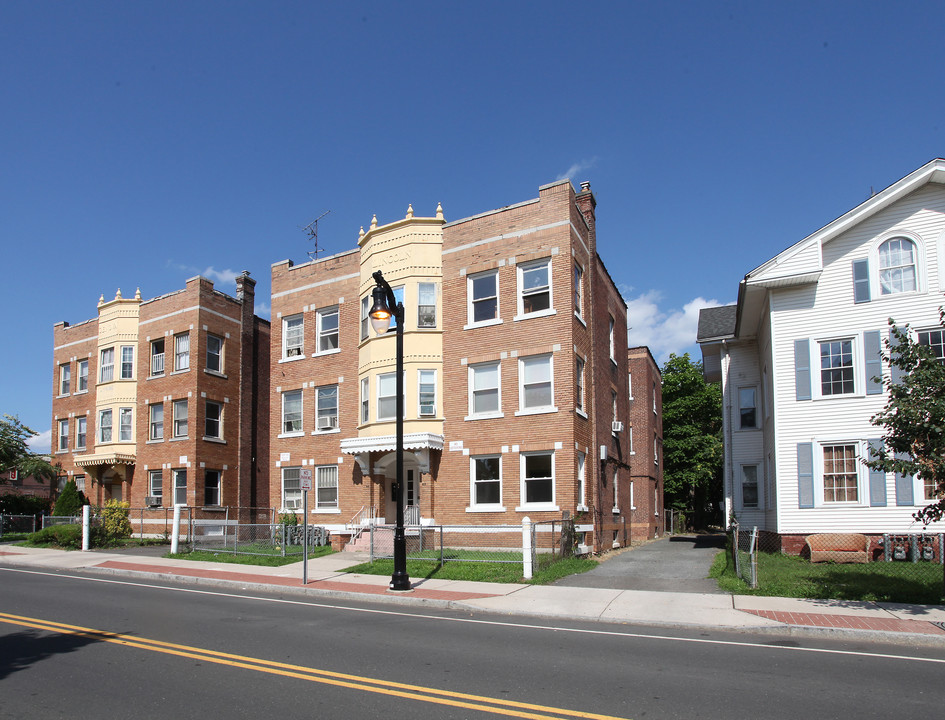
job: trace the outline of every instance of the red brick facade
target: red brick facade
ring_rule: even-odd
[[[635,541],[651,539],[662,535],[664,526],[663,500],[662,414],[661,377],[660,370],[647,347],[635,347],[628,350],[629,376],[630,413],[632,445],[630,467],[633,487],[632,536]]]

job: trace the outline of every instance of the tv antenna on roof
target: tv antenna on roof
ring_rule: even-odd
[[[307,252],[308,256],[313,260],[317,259],[318,253],[322,251],[318,244],[318,222],[332,211],[328,210],[323,213],[317,218],[302,229],[314,242],[314,250]]]

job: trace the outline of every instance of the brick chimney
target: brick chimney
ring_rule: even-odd
[[[583,181],[580,184],[581,191],[575,196],[575,201],[579,209],[588,225],[589,231],[590,250],[592,255],[596,255],[596,200],[591,190],[589,181]]]

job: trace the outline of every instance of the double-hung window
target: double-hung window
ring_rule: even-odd
[[[100,353],[100,382],[108,382],[114,379],[115,349],[111,348],[103,348]]]
[[[58,439],[57,450],[64,451],[68,449],[69,431],[69,423],[68,419],[62,419],[58,421]]]
[[[476,508],[488,508],[501,509],[502,497],[501,466],[501,456],[470,457],[470,466],[472,486],[471,491],[471,507]]]
[[[89,365],[88,359],[84,359],[77,362],[77,383],[76,392],[79,393],[88,391]]]
[[[759,507],[758,477],[758,465],[742,465],[741,492],[742,508],[755,508]]]
[[[87,418],[84,416],[78,416],[76,419],[76,449],[85,449],[87,440]]]
[[[185,468],[172,470],[174,482],[174,505],[187,505],[187,472]]]
[[[154,441],[163,440],[164,408],[163,403],[156,403],[149,406],[149,439]]]
[[[99,442],[104,443],[110,443],[112,440],[112,409],[106,409],[99,411],[98,424],[99,433],[98,431]]]
[[[282,432],[284,435],[293,434],[301,434],[303,429],[302,422],[302,390],[284,392],[282,396]]]
[[[370,393],[370,379],[367,377],[361,379],[360,384],[360,420],[361,424],[365,424],[369,422]]]
[[[300,467],[289,467],[287,468],[282,468],[282,507],[287,510],[294,510],[301,509],[302,505],[302,496],[300,482]]]
[[[363,341],[369,338],[369,334],[370,322],[369,313],[371,305],[371,296],[367,296],[361,299],[360,312],[360,340]]]
[[[519,287],[518,300],[519,304],[518,315],[528,315],[549,310],[551,309],[550,258],[536,262],[518,264],[517,269]]]
[[[553,393],[553,386],[552,355],[521,358],[519,362],[520,394],[520,412],[537,412],[554,410]]]
[[[585,413],[585,382],[584,378],[585,368],[585,361],[581,356],[576,356],[575,381],[575,402],[576,410],[582,413]]]
[[[917,287],[916,260],[915,245],[911,240],[903,237],[896,237],[884,242],[879,248],[879,275],[881,294],[885,295],[915,291]]]
[[[936,358],[941,362],[945,362],[945,331],[941,330],[932,330],[928,331],[919,331],[917,334],[918,344],[930,347]]]
[[[178,438],[188,437],[188,401],[184,399],[173,401],[173,437]]]
[[[161,470],[151,470],[149,473],[149,496],[153,498],[152,503],[156,500],[155,505],[161,506],[163,494],[163,476]]]
[[[859,481],[857,444],[853,444],[823,445],[823,461],[824,465],[823,474],[824,503],[858,502],[859,498]]]
[[[757,391],[755,387],[743,387],[738,389],[739,417],[739,429],[753,429],[757,427]]]
[[[174,370],[177,371],[189,370],[190,344],[190,337],[189,333],[183,333],[174,336],[174,349],[175,353],[174,362]]]
[[[71,363],[65,363],[59,366],[59,395],[68,395],[71,391]]]
[[[317,353],[327,353],[339,350],[339,310],[338,306],[328,308],[324,308],[317,311],[316,316],[317,348]]]
[[[617,363],[616,353],[615,330],[615,321],[612,315],[609,319],[608,339],[609,345],[609,352],[611,361],[615,364]]]
[[[436,416],[436,370],[418,370],[418,407],[420,416]]]
[[[337,465],[330,465],[316,467],[316,479],[315,498],[316,510],[334,510],[338,509],[338,469]]]
[[[127,407],[119,408],[119,441],[124,442],[131,442],[133,439],[133,408]]]
[[[578,496],[578,510],[586,510],[586,454],[582,452],[577,452],[577,474]]]
[[[553,505],[555,501],[554,482],[554,471],[553,452],[541,452],[539,453],[525,453],[521,455],[522,498],[524,506],[537,505]]]
[[[474,417],[481,416],[499,416],[501,411],[500,398],[500,367],[498,362],[469,365],[469,415]]]
[[[206,340],[207,345],[206,350],[206,369],[211,372],[221,373],[223,369],[222,357],[223,351],[223,338],[209,333]]]
[[[283,359],[303,356],[304,319],[302,314],[299,314],[283,318]]]
[[[206,470],[204,480],[204,506],[219,506],[221,497],[221,472],[217,470]]]
[[[420,282],[418,286],[418,328],[435,328],[437,325],[436,308],[437,283]]]
[[[151,342],[151,367],[150,372],[152,376],[159,376],[164,374],[165,370],[165,342],[164,338],[159,338]]]
[[[223,405],[215,401],[206,401],[205,428],[205,437],[211,439],[222,439],[223,435],[222,430],[222,425]]]
[[[396,419],[396,372],[377,375],[377,406],[376,417],[378,421],[391,420]]]
[[[583,269],[579,264],[575,263],[574,268],[574,289],[575,313],[577,317],[582,318],[583,316],[584,293],[583,284],[583,277],[584,273]]]
[[[471,325],[499,320],[498,287],[498,271],[490,271],[467,276],[467,295],[468,299],[467,318],[467,324]]]
[[[821,394],[825,396],[855,393],[853,349],[853,340],[835,340],[820,342]]]
[[[320,431],[327,431],[339,429],[338,399],[338,385],[330,385],[316,388],[316,429]]]
[[[121,356],[120,379],[133,379],[134,375],[134,346],[125,345],[120,347]]]

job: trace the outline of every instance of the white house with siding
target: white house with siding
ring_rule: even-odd
[[[725,449],[724,480],[726,517],[779,536],[784,551],[798,552],[806,535],[819,532],[855,532],[870,535],[923,532],[912,513],[932,500],[932,489],[920,479],[873,472],[861,462],[871,447],[881,443],[882,430],[869,421],[887,402],[883,384],[875,378],[890,378],[890,367],[881,358],[882,341],[889,336],[889,319],[909,326],[916,337],[945,357],[939,310],[945,300],[945,159],[935,159],[755,269],[740,281],[737,304],[701,311],[698,334],[707,381],[722,381]],[[928,528],[929,532],[944,532],[945,522]]]

